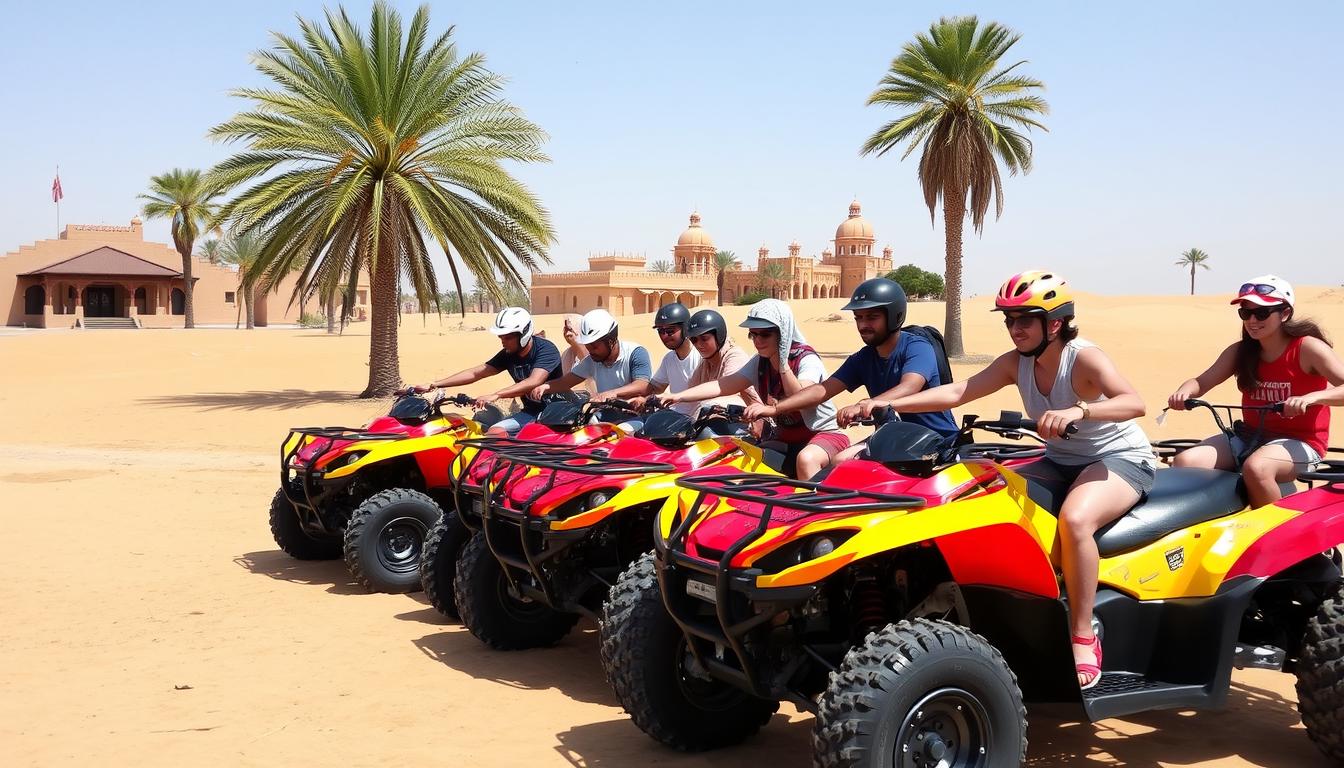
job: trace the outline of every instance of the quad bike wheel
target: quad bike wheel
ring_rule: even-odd
[[[1314,617],[1308,620],[1298,663],[1296,688],[1301,716],[1309,737],[1323,753],[1338,762],[1344,762],[1344,582],[1338,582],[1327,594]]]
[[[459,618],[455,595],[455,588],[457,564],[462,549],[471,534],[455,513],[445,513],[430,531],[426,539],[420,562],[420,578],[422,587],[431,605],[440,613],[450,618]]]
[[[870,634],[864,643],[851,650],[823,693],[813,731],[814,765],[820,768],[874,768],[878,766],[942,766],[948,768],[995,768],[1020,766],[1026,755],[1026,713],[1016,678],[998,651],[981,637],[964,628],[947,622],[918,619],[889,625]]]
[[[464,626],[481,641],[498,650],[516,650],[552,646],[568,634],[579,619],[578,615],[555,610],[541,602],[514,594],[503,568],[490,550],[484,532],[475,532],[465,544],[458,559],[454,588],[457,611]]]
[[[311,535],[302,528],[297,510],[286,495],[284,488],[278,488],[271,503],[269,513],[269,526],[276,544],[286,553],[299,560],[327,560],[339,558],[341,554],[341,540],[336,537],[327,537],[321,538]]]
[[[419,568],[425,537],[442,515],[440,506],[427,495],[410,489],[396,488],[378,492],[359,505],[352,514],[344,536],[344,558],[352,576],[371,592],[403,593],[418,590],[421,585]]]
[[[701,751],[733,745],[746,740],[767,723],[778,708],[779,702],[759,699],[731,685],[692,671],[693,660],[681,629],[666,612],[654,572],[653,554],[644,554],[621,575],[603,609],[599,626],[602,663],[618,700],[639,728],[656,740],[682,751]]]

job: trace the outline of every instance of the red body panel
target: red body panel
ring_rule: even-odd
[[[1267,578],[1311,556],[1344,544],[1344,492],[1337,488],[1326,486],[1303,491],[1280,500],[1275,506],[1300,511],[1300,515],[1283,523],[1267,533],[1249,547],[1233,565],[1227,575],[1227,579],[1247,575],[1259,578]]]

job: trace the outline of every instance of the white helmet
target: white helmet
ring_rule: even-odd
[[[519,307],[506,307],[497,314],[494,321],[494,325],[490,329],[493,334],[500,336],[516,333],[521,335],[520,344],[525,347],[532,340],[532,319],[529,312]]]
[[[585,314],[582,318],[577,339],[579,343],[584,344],[592,343],[608,336],[617,330],[618,325],[616,319],[607,311],[603,309],[594,309]]]

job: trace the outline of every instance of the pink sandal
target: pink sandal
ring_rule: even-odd
[[[1091,638],[1084,638],[1076,636],[1071,637],[1072,643],[1076,646],[1089,646],[1095,658],[1095,663],[1081,663],[1075,662],[1076,673],[1087,678],[1087,682],[1080,685],[1082,690],[1087,690],[1095,686],[1101,680],[1102,649],[1099,638],[1095,635]]]

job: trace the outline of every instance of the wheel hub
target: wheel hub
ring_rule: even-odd
[[[378,551],[384,566],[393,572],[403,573],[418,569],[421,552],[427,531],[422,522],[415,518],[403,517],[390,522],[380,531]]]
[[[926,695],[907,712],[898,732],[898,751],[895,764],[901,768],[977,768],[987,765],[986,746],[989,734],[989,718],[983,705],[970,692],[957,688],[940,688]]]

